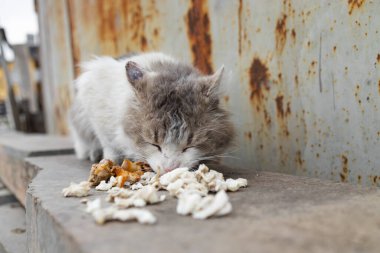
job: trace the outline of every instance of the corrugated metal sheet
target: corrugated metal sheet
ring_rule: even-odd
[[[233,155],[238,159],[227,159],[226,163],[262,170],[268,170],[371,185],[380,185],[380,163],[377,159],[380,149],[380,50],[379,46],[380,36],[380,1],[365,0],[305,1],[301,0],[267,1],[254,0],[244,1],[211,0],[173,1],[168,0],[114,1],[93,0],[89,1],[40,1],[40,16],[43,48],[54,55],[53,60],[45,55],[45,66],[49,65],[51,78],[56,82],[45,82],[56,95],[63,91],[66,97],[71,89],[69,82],[72,78],[75,64],[96,54],[107,54],[116,56],[133,51],[160,50],[181,59],[191,61],[207,74],[224,64],[229,75],[229,80],[223,88],[227,92],[222,101],[232,112],[238,132],[236,150]],[[66,98],[60,98],[56,108],[62,111],[57,118],[62,118],[67,109]]]

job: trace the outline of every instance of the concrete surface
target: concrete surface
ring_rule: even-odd
[[[73,146],[69,138],[55,136],[51,136],[39,134],[27,134],[12,132],[2,132],[0,135],[0,177],[9,190],[13,193],[24,206],[25,204],[25,194],[29,183],[37,172],[33,167],[29,167],[29,170],[26,169],[24,158],[29,157],[44,156],[62,154],[73,154]]]
[[[31,183],[27,193],[27,241],[29,252],[84,252],[89,253],[114,252],[229,252],[287,252],[291,253],[304,252],[380,252],[380,193],[378,189],[363,189],[347,184],[273,173],[260,173],[257,177],[256,172],[225,168],[220,170],[228,177],[246,177],[249,182],[249,187],[238,192],[229,194],[234,209],[232,214],[226,217],[201,221],[175,214],[176,199],[170,198],[162,203],[147,207],[158,217],[158,224],[151,226],[134,223],[111,222],[103,226],[96,225],[91,216],[83,212],[84,206],[77,198],[63,198],[60,191],[72,181],[77,182],[88,179],[90,163],[76,160],[73,155],[27,158],[28,165],[41,169]],[[102,193],[93,191],[91,199]]]
[[[0,180],[0,246],[0,253],[23,253],[27,252],[26,243],[26,233],[25,214],[25,210],[19,203],[15,197],[5,187]]]

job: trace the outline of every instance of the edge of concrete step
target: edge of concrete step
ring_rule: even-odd
[[[378,244],[380,217],[376,214],[380,208],[380,195],[378,189],[362,189],[352,185],[276,173],[263,172],[256,176],[256,172],[226,168],[221,169],[226,177],[246,177],[249,182],[249,187],[239,192],[229,194],[234,210],[230,216],[201,221],[175,214],[176,200],[171,198],[158,205],[147,206],[158,219],[158,225],[146,226],[131,222],[125,223],[111,222],[101,226],[96,225],[91,216],[84,212],[85,207],[78,198],[62,198],[61,189],[67,187],[71,181],[78,182],[87,179],[90,166],[89,162],[79,161],[72,155],[27,158],[27,165],[39,168],[40,172],[32,181],[27,193],[26,211],[27,217],[27,243],[30,252],[68,252],[99,253],[112,251],[113,253],[130,252],[263,252],[319,252],[355,252],[360,248],[364,252],[377,252],[379,248]],[[90,200],[105,194],[91,190]]]
[[[15,132],[6,132],[0,134],[0,178],[7,187],[25,207],[25,198],[28,185],[33,177],[37,174],[38,170],[34,167],[25,165],[25,158],[30,157],[44,156],[57,155],[72,154],[74,153],[73,146],[70,139],[66,137],[37,134],[26,134]]]

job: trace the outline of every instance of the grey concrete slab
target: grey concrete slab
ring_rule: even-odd
[[[83,212],[84,206],[77,198],[63,198],[60,191],[72,181],[77,182],[87,179],[90,167],[89,163],[76,160],[74,156],[45,157],[27,158],[28,164],[42,169],[30,185],[27,196],[27,229],[29,252],[84,252],[89,253],[114,252],[229,252],[308,252],[380,252],[380,245],[377,240],[380,236],[380,192],[376,189],[362,189],[352,185],[294,176],[265,172],[256,177],[256,172],[240,169],[224,168],[220,170],[228,177],[246,177],[249,182],[249,187],[238,192],[229,194],[233,207],[233,213],[229,216],[202,221],[180,216],[175,213],[176,200],[169,198],[161,204],[147,207],[158,217],[158,223],[152,226],[133,223],[110,222],[103,226],[96,225],[91,216]],[[90,200],[103,193],[93,191]]]
[[[0,190],[1,191],[0,202],[0,253],[24,253],[27,251],[26,242],[26,229],[25,214],[25,210],[11,193],[4,188]]]
[[[22,204],[25,204],[25,195],[27,187],[31,179],[36,175],[37,171],[35,168],[31,167],[26,168],[24,161],[26,157],[44,156],[62,154],[74,154],[73,146],[69,138],[57,136],[51,136],[40,134],[27,134],[15,132],[4,132],[0,134],[0,177],[5,185],[12,191]]]

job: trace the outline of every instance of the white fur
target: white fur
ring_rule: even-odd
[[[140,66],[146,69],[150,69],[150,63],[157,60],[170,61],[175,61],[172,58],[161,53],[148,53],[131,57],[125,60],[118,61],[110,57],[96,57],[92,60],[81,64],[83,72],[75,82],[76,96],[76,102],[83,110],[82,114],[80,118],[82,127],[95,133],[100,143],[96,140],[90,143],[82,138],[78,133],[77,129],[70,124],[71,131],[74,141],[74,145],[78,158],[84,159],[89,157],[94,148],[102,148],[104,157],[115,160],[125,156],[131,159],[139,159],[139,153],[131,138],[125,134],[122,128],[123,115],[125,115],[131,107],[130,102],[135,95],[133,89],[126,76],[125,67],[126,62],[130,60],[135,62]]]

